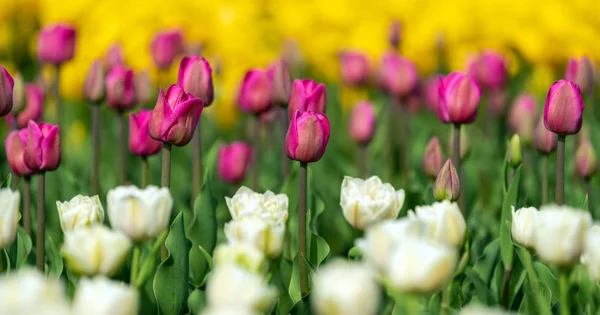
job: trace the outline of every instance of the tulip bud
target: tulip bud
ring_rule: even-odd
[[[600,242],[600,226],[596,224],[586,231],[586,233],[584,245],[584,249],[582,257],[582,263],[587,266],[590,275],[592,279],[596,282],[600,281],[600,249],[598,245]]]
[[[430,110],[437,114],[437,108],[439,101],[439,91],[440,83],[443,77],[440,75],[436,75],[426,80],[424,88],[424,95],[426,103]]]
[[[522,149],[519,135],[515,134],[510,140],[509,142],[508,161],[510,165],[512,168],[516,168],[521,164],[522,160]]]
[[[76,32],[72,26],[65,24],[55,24],[44,27],[39,34],[37,42],[37,56],[39,61],[43,64],[51,64],[58,65],[71,60],[74,55]]]
[[[271,64],[268,69],[267,73],[272,82],[272,90],[271,99],[272,103],[276,104],[283,107],[287,107],[290,99],[291,87],[291,77],[287,67],[283,59],[279,59]]]
[[[258,115],[270,109],[272,105],[271,101],[272,89],[272,83],[266,71],[258,69],[252,69],[247,72],[242,82],[238,98],[238,102],[241,109],[243,111],[250,114]]]
[[[247,169],[252,159],[252,150],[249,145],[241,141],[237,141],[227,145],[221,146],[219,153],[217,173],[220,178],[225,182],[234,184],[243,181],[246,175]]]
[[[355,314],[374,315],[379,313],[380,295],[380,289],[371,271],[364,265],[357,262],[351,262],[340,259],[337,259],[321,267],[313,277],[313,291],[311,295],[312,305],[315,314],[319,315],[342,314]]]
[[[84,84],[83,94],[86,100],[91,102],[98,103],[102,101],[105,96],[105,73],[104,69],[99,60],[95,60],[88,71]]]
[[[534,228],[537,216],[539,212],[536,208],[532,207],[525,208],[521,208],[516,211],[514,206],[511,207],[512,217],[512,221],[511,228],[513,240],[520,245],[527,248],[532,248],[534,244]]]
[[[375,127],[376,119],[373,106],[370,102],[366,101],[362,101],[354,107],[350,118],[349,127],[349,134],[351,139],[357,143],[361,145],[367,145],[372,139],[375,132]]]
[[[452,163],[452,159],[450,157],[442,167],[436,178],[434,183],[433,190],[434,196],[437,201],[447,200],[454,201],[458,200],[460,193],[460,188],[459,177],[455,168]]]
[[[220,266],[227,264],[234,264],[248,271],[256,273],[263,273],[267,264],[264,253],[254,246],[249,244],[239,243],[225,243],[217,246],[214,250],[213,260],[215,265]]]
[[[466,222],[457,204],[444,200],[445,201],[433,203],[431,206],[416,206],[414,212],[410,210],[409,215],[425,223],[431,240],[453,246],[458,249],[462,247],[464,243],[466,234]]]
[[[306,65],[305,58],[303,54],[302,50],[297,41],[288,38],[283,41],[281,56],[290,70],[292,77],[299,77],[303,74]]]
[[[112,281],[104,277],[96,277],[92,279],[83,278],[78,281],[77,289],[73,301],[73,314],[102,315],[133,315],[138,314],[139,304],[139,297],[136,289],[121,282]]]
[[[325,85],[322,83],[317,84],[317,83],[308,79],[303,80],[294,80],[292,84],[292,88],[289,102],[288,117],[291,121],[295,111],[311,111],[317,113],[326,113],[327,93]]]
[[[36,172],[44,172],[56,170],[60,164],[61,160],[61,146],[59,126],[42,122],[38,124],[33,121],[29,121],[28,126],[28,135],[24,155],[25,166],[30,169]]]
[[[62,315],[71,314],[70,306],[66,296],[66,292],[61,279],[58,277],[46,277],[44,273],[24,265],[22,268],[13,270],[0,276],[0,304],[2,307],[2,314],[9,315],[26,315],[30,314],[43,315]]]
[[[505,89],[497,89],[493,90],[489,90],[487,94],[487,105],[490,111],[491,117],[494,119],[504,114],[507,102],[508,96],[508,91]]]
[[[549,154],[553,152],[556,148],[557,142],[557,135],[545,128],[544,119],[539,119],[538,123],[534,131],[533,140],[533,145],[540,153],[545,154]]]
[[[144,105],[149,103],[154,92],[154,87],[152,83],[151,79],[147,71],[142,71],[134,74],[134,82],[135,98],[138,104]]]
[[[115,43],[108,49],[103,58],[103,64],[105,72],[110,72],[111,69],[116,66],[125,66],[124,55],[122,47],[119,43]]]
[[[3,249],[12,243],[15,239],[18,226],[18,222],[20,217],[19,209],[20,201],[20,195],[18,191],[14,191],[9,188],[0,189],[0,203],[3,207],[0,207],[0,248]]]
[[[15,130],[10,132],[5,142],[5,149],[8,162],[11,169],[16,175],[21,176],[29,176],[35,173],[35,171],[28,168],[25,162],[24,155],[27,143],[28,131],[29,129],[25,128],[20,130]]]
[[[477,114],[477,107],[481,96],[481,92],[479,86],[472,76],[457,72],[453,72],[447,76],[440,82],[438,110],[438,117],[443,123],[462,124],[472,123],[475,119]]]
[[[413,91],[418,82],[418,74],[415,66],[411,60],[399,56],[395,53],[386,53],[383,57],[381,62],[378,82],[382,89],[387,93],[399,98],[405,97]]]
[[[64,236],[64,243],[62,249],[62,253],[65,260],[71,271],[79,275],[91,276],[100,274],[110,276],[115,274],[120,268],[126,260],[132,245],[131,241],[125,235],[120,232],[111,230],[107,227],[103,225],[96,225],[66,232]]]
[[[131,107],[135,104],[135,94],[133,80],[134,75],[133,70],[127,68],[123,66],[114,66],[106,78],[106,96],[109,107],[110,107],[118,111],[123,111]]]
[[[590,141],[586,140],[580,143],[576,151],[575,164],[578,175],[585,179],[589,179],[591,177],[596,173],[597,169],[597,159],[595,151]]]
[[[173,62],[176,56],[183,52],[184,46],[184,40],[182,32],[178,30],[166,30],[157,33],[151,43],[151,47],[150,48],[153,61],[159,69],[168,69]]]
[[[180,65],[178,77],[178,84],[188,93],[197,98],[202,98],[205,108],[213,103],[213,93],[212,70],[207,60],[196,56],[182,58]]]
[[[257,193],[242,185],[232,198],[226,197],[226,202],[231,216],[233,220],[258,217],[269,223],[278,223],[285,224],[288,217],[288,207],[289,201],[287,195],[283,194],[275,195],[272,191],[267,191],[263,194]]]
[[[144,241],[153,239],[159,236],[162,232],[168,228],[171,213],[173,205],[173,200],[168,188],[163,187],[149,186],[143,189],[140,189],[134,186],[120,186],[110,190],[107,195],[108,211],[110,221],[113,228],[122,232],[129,236],[133,241]]]
[[[585,95],[589,94],[593,91],[595,83],[594,72],[593,66],[589,58],[584,56],[578,60],[574,58],[570,58],[566,71],[565,75],[565,79],[574,83],[578,85],[581,90],[581,93]]]
[[[559,80],[550,87],[546,100],[544,111],[544,123],[547,129],[559,135],[568,135],[578,133],[581,127],[584,105],[580,91],[577,85],[569,81],[563,80]]]
[[[443,165],[443,154],[442,149],[439,143],[439,139],[436,137],[432,137],[428,143],[425,149],[423,157],[422,165],[425,175],[431,178],[436,178]]]
[[[509,112],[508,123],[511,131],[518,133],[524,144],[531,144],[535,122],[537,116],[536,101],[535,97],[529,94],[521,94],[513,103]]]
[[[11,112],[13,105],[13,95],[14,81],[12,77],[4,67],[0,66],[0,117],[5,116]]]
[[[13,79],[14,84],[13,85],[13,103],[11,113],[16,114],[20,112],[24,108],[25,104],[25,83],[23,77],[20,73],[16,73]]]
[[[57,201],[56,204],[60,220],[61,229],[65,232],[74,230],[80,228],[103,223],[104,219],[104,210],[98,196],[96,195],[91,197],[78,195],[67,201],[63,202]]]
[[[401,35],[401,30],[402,26],[400,22],[396,20],[394,22],[393,20],[388,31],[388,41],[390,45],[393,49],[398,50],[400,45]]]
[[[7,116],[7,120],[9,123],[14,125],[18,128],[26,128],[29,121],[31,120],[37,122],[41,119],[44,96],[42,91],[37,85],[33,84],[26,84],[24,90],[25,88],[25,95],[26,101],[24,109],[16,115],[16,123],[15,118],[12,113]]]
[[[404,203],[405,197],[405,192],[401,189],[397,191],[390,183],[383,183],[379,177],[373,176],[366,180],[345,176],[341,188],[341,197],[340,204],[342,208],[344,216],[349,224],[358,229],[363,230],[373,224],[383,220],[391,220],[397,217]]]
[[[461,161],[463,161],[467,159],[470,154],[470,143],[469,138],[466,127],[465,126],[461,126],[460,131],[460,155]],[[450,156],[454,155],[453,154],[453,142],[455,130],[455,128],[452,128],[449,139]]]
[[[321,113],[316,113],[309,111],[304,112],[296,111],[292,119],[288,130],[286,136],[284,145],[287,156],[291,159],[305,163],[315,162],[320,160],[324,153],[330,136],[330,124],[327,116]]]
[[[152,112],[147,110],[140,110],[139,114],[131,113],[129,121],[129,150],[135,155],[145,157],[157,154],[160,150],[162,143],[159,141],[155,140],[150,136],[149,129],[149,125],[152,114]]]
[[[166,94],[160,89],[156,105],[153,110],[149,126],[150,136],[156,140],[172,144],[178,146],[183,146],[190,142],[194,132],[198,124],[204,105],[202,99],[198,98],[194,98],[191,94],[185,92],[181,86],[175,84],[170,86]]]
[[[493,90],[500,89],[506,82],[508,74],[506,63],[503,56],[493,51],[486,51],[472,61],[469,67],[469,74],[473,77],[488,90]]]
[[[342,82],[348,85],[352,86],[356,86],[364,84],[367,80],[369,75],[369,62],[367,56],[360,52],[354,51],[346,51],[341,53],[340,57],[341,75]]]

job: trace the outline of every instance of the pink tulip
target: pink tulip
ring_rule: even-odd
[[[444,156],[439,141],[438,137],[432,137],[426,146],[424,152],[422,163],[422,167],[425,175],[431,178],[436,178],[441,169],[443,165],[444,160]]]
[[[583,178],[590,178],[596,173],[597,169],[597,160],[596,153],[589,139],[586,139],[579,145],[576,151],[575,164],[578,175]]]
[[[346,84],[352,86],[356,86],[364,84],[367,80],[369,75],[369,62],[367,56],[361,52],[355,51],[346,51],[340,54],[341,77],[342,81]]]
[[[259,115],[263,112],[269,110],[271,107],[272,83],[266,71],[259,69],[251,69],[246,74],[242,82],[238,98],[238,102],[241,109],[243,111],[250,114]]]
[[[135,155],[144,157],[157,154],[160,150],[162,143],[152,138],[149,132],[149,125],[152,114],[152,111],[146,110],[140,110],[139,114],[131,113],[129,121],[130,128],[129,129],[129,150]]]
[[[584,56],[578,60],[574,58],[570,58],[566,71],[565,76],[565,80],[571,81],[579,86],[583,94],[586,95],[592,92],[595,84],[594,71],[592,63],[588,57]]]
[[[533,145],[540,153],[545,154],[549,154],[553,152],[556,148],[557,142],[557,135],[549,130],[545,127],[543,119],[539,119],[539,121],[534,131],[533,138]]]
[[[330,135],[330,124],[327,116],[321,113],[317,113],[310,111],[296,111],[292,119],[286,136],[284,145],[287,156],[291,159],[305,163],[315,162],[321,159],[325,151]]]
[[[4,116],[11,112],[13,105],[13,91],[15,83],[12,77],[4,67],[0,66],[0,117]]]
[[[95,60],[88,71],[86,78],[84,83],[83,94],[86,100],[92,102],[99,102],[103,100],[105,96],[105,87],[106,81],[104,68],[99,60]]]
[[[475,120],[477,112],[477,108],[481,95],[481,91],[476,81],[469,75],[457,72],[453,72],[440,81],[438,111],[438,117],[443,123],[464,124],[472,123]]]
[[[520,94],[513,103],[510,109],[508,117],[508,124],[511,131],[518,133],[521,139],[524,144],[530,144],[532,140],[537,115],[536,100],[534,96],[529,94]]]
[[[118,43],[115,43],[109,48],[105,54],[103,59],[105,71],[108,72],[115,66],[125,66],[125,60],[122,46]]]
[[[154,62],[159,69],[167,69],[170,67],[177,55],[181,54],[184,49],[184,40],[182,32],[178,30],[165,30],[157,33],[151,43],[151,55]]]
[[[489,107],[491,118],[495,118],[500,116],[504,113],[507,104],[508,94],[505,89],[497,89],[493,90],[489,90],[487,94],[487,106]]]
[[[279,59],[271,64],[268,69],[267,73],[272,83],[272,90],[271,99],[272,103],[285,107],[287,106],[289,101],[291,90],[291,77],[287,67],[283,59]]]
[[[178,78],[178,84],[183,87],[186,92],[192,94],[194,97],[203,99],[204,106],[209,106],[213,101],[213,93],[212,70],[207,60],[198,56],[192,56],[190,57],[183,57],[180,64]]]
[[[26,128],[19,130],[15,130],[10,132],[5,142],[5,149],[8,162],[9,166],[16,175],[21,176],[27,176],[31,175],[35,172],[26,166],[24,159],[24,154],[27,142],[28,133],[28,129]]]
[[[452,159],[449,158],[444,164],[437,175],[433,186],[433,190],[434,198],[438,201],[446,200],[455,201],[460,197],[461,190],[459,176],[453,164],[452,163]]]
[[[492,51],[486,51],[471,61],[469,68],[469,74],[475,78],[484,88],[491,90],[500,89],[506,82],[508,74],[506,62],[503,56],[496,52]]]
[[[439,101],[439,91],[440,83],[444,76],[439,75],[435,75],[426,81],[424,87],[424,95],[425,101],[429,109],[437,114],[437,108]]]
[[[363,101],[356,105],[353,110],[350,118],[349,127],[349,132],[350,138],[359,144],[364,145],[368,144],[372,139],[374,134],[375,128],[376,119],[373,105],[367,101]]]
[[[156,140],[172,144],[178,146],[183,146],[190,142],[194,131],[197,126],[204,106],[202,99],[196,98],[192,95],[185,92],[181,86],[174,84],[169,87],[166,94],[160,89],[156,105],[153,110],[149,126],[150,136]]]
[[[16,122],[18,128],[26,128],[30,120],[37,122],[41,119],[42,111],[43,107],[44,97],[43,93],[37,85],[33,84],[25,84],[25,98],[26,102],[25,107],[22,111],[17,114]]]
[[[293,81],[288,110],[288,118],[291,120],[296,111],[311,111],[317,113],[326,113],[327,93],[325,85],[322,83],[317,84],[316,82],[308,79],[300,80],[298,79]]]
[[[143,71],[135,73],[134,78],[134,86],[136,102],[139,104],[145,104],[149,103],[154,92],[154,86],[149,75],[147,71]]]
[[[133,79],[134,79],[134,71],[123,66],[115,66],[110,72],[106,78],[106,94],[108,106],[118,111],[123,111],[131,107],[135,104],[135,95]]]
[[[38,124],[33,121],[29,121],[27,129],[28,130],[27,139],[24,156],[25,165],[33,171],[40,172],[53,171],[59,167],[61,160],[61,146],[59,126],[42,122]]]
[[[414,64],[409,59],[403,58],[394,53],[386,53],[382,59],[379,76],[379,84],[386,93],[396,96],[398,98],[406,97],[413,91],[418,82],[418,73]]]
[[[14,86],[13,84],[12,99],[13,97],[11,113],[14,114],[19,112],[24,109],[25,103],[25,93],[24,88],[25,84],[22,74],[17,72],[13,78]]]
[[[76,32],[72,26],[65,24],[55,24],[44,27],[39,34],[37,44],[37,56],[39,61],[43,64],[53,64],[58,65],[71,60],[74,55]]]
[[[547,129],[557,134],[562,135],[577,134],[581,128],[584,105],[579,88],[576,84],[565,80],[559,80],[551,86],[547,95],[544,111],[544,122]]]
[[[252,150],[249,145],[241,141],[237,141],[230,144],[221,146],[219,150],[218,166],[217,171],[218,176],[225,182],[235,184],[241,182],[245,178],[248,166],[249,166],[252,158]]]

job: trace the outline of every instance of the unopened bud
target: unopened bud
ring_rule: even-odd
[[[455,168],[452,163],[452,159],[448,159],[438,174],[435,181],[433,189],[434,197],[437,201],[447,200],[454,201],[458,200],[460,193],[460,186],[459,177]]]
[[[512,168],[516,168],[517,167],[521,164],[522,160],[522,150],[520,138],[518,134],[514,134],[512,138],[510,139],[509,146],[508,161]]]

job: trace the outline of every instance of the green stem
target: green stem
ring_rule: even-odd
[[[559,274],[560,296],[560,315],[570,315],[570,310],[568,301],[569,297],[569,283],[568,285],[569,271],[571,270],[565,269],[560,269]]]
[[[144,156],[140,159],[142,159],[141,186],[143,188],[147,187],[149,182],[149,176],[150,170],[148,158],[147,156]]]
[[[359,173],[359,177],[362,178],[367,178],[369,173],[368,149],[368,144],[360,144],[358,148],[358,157]]]
[[[192,169],[193,175],[193,180],[192,203],[200,193],[201,188],[202,184],[202,162],[201,145],[201,141],[200,122],[199,122],[194,132],[193,139],[193,171]]]
[[[557,149],[556,172],[556,202],[559,206],[564,204],[564,175],[565,153],[565,141],[566,135],[558,135]]]
[[[386,164],[388,171],[388,180],[392,180],[395,167],[394,158],[394,139],[396,139],[394,132],[394,110],[395,102],[394,98],[390,93],[388,102],[387,119],[386,124],[388,136],[386,143],[386,152],[385,156],[387,161],[386,160]]]
[[[100,187],[99,178],[100,149],[100,103],[95,103],[91,105],[92,109],[92,171],[91,183],[92,189],[92,195],[98,195]]]
[[[124,185],[126,181],[126,161],[127,145],[128,133],[127,135],[126,119],[123,111],[118,111],[119,129],[119,185]]]
[[[453,141],[452,160],[452,164],[455,166],[457,174],[459,177],[459,182],[461,187],[466,184],[464,178],[463,174],[461,170],[460,142],[461,138],[461,124],[453,124]],[[465,194],[463,190],[459,197],[459,205],[461,210],[464,216],[466,213],[465,200]]]
[[[259,116],[256,116],[252,122],[253,124],[252,128],[253,134],[252,145],[253,143],[253,160],[252,165],[253,163],[252,174],[252,188],[255,192],[259,190],[259,185],[260,165],[261,167],[260,158],[260,149],[261,151],[260,144],[260,121]]]
[[[281,107],[279,117],[281,128],[282,138],[281,142],[282,146],[281,157],[282,161],[282,181],[285,181],[289,173],[290,165],[290,161],[285,151],[285,147],[283,145],[285,142],[285,138],[287,133],[288,125],[288,121],[287,108]]]
[[[139,270],[139,262],[141,254],[141,245],[137,243],[134,247],[133,251],[132,264],[130,275],[130,285],[134,285],[136,282]]]
[[[405,185],[408,185],[410,182],[410,178],[409,174],[410,170],[410,148],[409,150],[410,142],[410,113],[408,110],[406,102],[400,101],[399,106],[401,118],[402,132],[400,136],[401,161],[401,167],[402,175],[405,179]]]
[[[308,283],[308,276],[304,259],[307,251],[306,238],[306,233],[307,189],[307,163],[301,162],[300,165],[299,200],[298,217],[298,253],[297,257],[299,264],[299,272],[300,280],[301,296],[304,297],[309,294]]]
[[[56,111],[57,123],[61,128],[60,127],[61,132],[63,130],[65,126],[63,126],[62,121],[62,113],[63,115],[62,106],[62,100],[61,100],[59,88],[60,84],[60,69],[61,71],[60,65],[56,65],[53,83],[53,87],[52,87],[55,100],[56,104]],[[61,137],[62,139],[62,134]]]
[[[164,230],[156,240],[145,259],[143,264],[136,277],[136,281],[135,286],[140,289],[144,284],[147,279],[153,274],[154,274],[156,255],[163,245],[168,235],[168,230]]]
[[[592,200],[591,191],[592,193],[591,178],[589,177],[585,177],[584,180],[585,187],[588,201],[588,203],[587,203],[589,211],[594,219],[595,217],[594,204]]]
[[[510,309],[508,294],[509,295],[510,284],[510,280],[512,273],[512,267],[510,266],[506,266],[504,272],[503,283],[503,287],[501,299],[501,303],[506,309]]]
[[[548,156],[549,155],[545,154],[542,157],[542,181],[541,179],[542,190],[541,205],[547,204],[548,200]]]
[[[22,218],[23,222],[23,226],[28,236],[31,237],[31,180],[31,176],[24,176],[24,186],[23,209],[23,216]]]
[[[45,211],[44,207],[45,199],[45,175],[43,172],[38,175],[37,212],[37,222],[36,245],[36,265],[37,269],[44,273],[45,265]]]
[[[162,150],[162,159],[161,182],[161,187],[166,187],[170,189],[170,183],[171,161],[171,144],[163,141]],[[163,242],[161,249],[161,259],[164,260],[168,257],[168,252],[165,244]]]

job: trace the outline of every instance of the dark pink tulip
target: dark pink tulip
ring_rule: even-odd
[[[536,100],[534,96],[529,94],[523,94],[518,96],[511,106],[508,117],[508,124],[511,131],[519,134],[521,141],[525,144],[530,144],[532,140],[534,130],[537,116]]]
[[[400,45],[401,35],[401,23],[398,21],[393,21],[390,26],[388,33],[388,41],[391,47],[395,49],[398,49]]]
[[[387,53],[383,56],[380,68],[379,79],[379,84],[384,91],[399,98],[405,97],[413,91],[418,82],[418,73],[414,64],[409,59],[403,58],[393,52],[391,53]]]
[[[10,167],[15,174],[19,176],[27,176],[31,175],[35,172],[26,166],[24,159],[24,154],[27,142],[28,134],[28,128],[23,128],[23,129],[10,132],[5,142],[5,149],[8,162]]]
[[[270,109],[271,107],[272,83],[266,71],[259,69],[251,69],[246,74],[242,82],[238,97],[238,102],[241,109],[243,112],[251,114],[258,115]]]
[[[190,57],[183,57],[180,64],[178,78],[178,84],[183,87],[186,92],[192,94],[194,97],[202,99],[206,107],[213,103],[213,93],[212,70],[207,60],[198,56],[192,56]]]
[[[37,43],[37,56],[39,61],[43,64],[53,64],[57,65],[71,60],[74,55],[76,32],[72,26],[65,24],[55,24],[44,27],[40,32]]]
[[[373,105],[367,101],[363,101],[355,106],[350,117],[349,126],[349,132],[350,138],[359,144],[364,145],[368,144],[372,139],[375,131],[375,127],[376,119]]]
[[[544,110],[544,123],[547,129],[559,135],[568,135],[578,133],[581,128],[584,105],[579,88],[576,84],[570,81],[563,80],[559,80],[551,86],[547,95]]]
[[[341,74],[341,78],[344,83],[351,86],[356,86],[364,84],[367,80],[369,76],[369,62],[367,56],[361,52],[353,51],[346,51],[341,53],[340,58]]]
[[[279,114],[278,108],[272,107],[272,108],[260,114],[259,118],[262,124],[268,125],[272,124],[276,119],[278,116],[278,112]]]
[[[30,120],[37,122],[41,119],[42,111],[43,107],[44,97],[43,93],[37,85],[33,84],[25,84],[25,108],[21,112],[17,114],[17,118],[16,120],[18,128],[26,128]]]
[[[440,83],[443,77],[443,76],[439,75],[435,75],[426,81],[424,87],[424,95],[425,101],[429,109],[437,114],[437,108],[439,101],[439,89]]]
[[[422,167],[425,175],[431,178],[436,178],[442,167],[444,162],[444,158],[441,147],[439,141],[438,137],[432,137],[425,148],[422,163]]]
[[[575,163],[576,169],[579,176],[585,178],[590,178],[596,173],[597,169],[597,159],[596,152],[588,138],[580,143],[576,151]]]
[[[219,150],[218,166],[217,171],[219,178],[225,182],[235,184],[241,182],[245,178],[247,170],[252,158],[252,150],[249,145],[241,141],[237,141],[230,144],[221,146]]]
[[[125,62],[123,50],[122,46],[118,43],[115,43],[108,49],[104,56],[104,67],[108,73],[113,67],[118,66],[124,66]]]
[[[162,143],[152,138],[149,132],[149,125],[152,114],[152,111],[146,110],[140,110],[139,114],[131,113],[129,121],[130,128],[129,129],[129,150],[135,155],[144,157],[157,154],[160,150]]]
[[[172,144],[178,146],[183,146],[190,142],[194,131],[197,126],[204,106],[202,99],[196,98],[192,95],[185,92],[181,86],[174,84],[169,87],[166,94],[160,89],[156,105],[153,110],[149,126],[150,136],[156,140]]]
[[[321,159],[325,151],[330,135],[330,124],[327,116],[322,113],[317,113],[310,111],[296,111],[292,118],[285,140],[284,146],[287,156],[291,159],[305,163],[315,162]]]
[[[59,167],[61,160],[61,145],[59,127],[58,125],[53,125],[43,122],[38,124],[33,121],[29,121],[27,129],[28,130],[26,147],[25,148],[24,157],[25,165],[30,169],[36,172],[40,172],[53,171]]]
[[[594,71],[592,63],[588,57],[584,56],[578,60],[574,58],[570,58],[566,71],[564,79],[575,83],[580,87],[582,93],[586,95],[593,91],[595,81],[594,76]]]
[[[506,62],[503,56],[496,52],[492,51],[485,51],[471,62],[469,68],[469,74],[475,78],[485,89],[493,90],[501,88],[506,82],[508,74]]]
[[[0,117],[6,115],[11,112],[13,105],[13,91],[15,83],[12,77],[4,67],[0,66]]]
[[[106,94],[108,106],[118,111],[123,111],[131,107],[135,104],[135,100],[134,81],[133,83],[134,75],[133,70],[127,68],[123,66],[115,66],[109,73],[106,79]]]
[[[86,100],[92,102],[99,102],[103,100],[105,96],[106,74],[102,65],[99,60],[95,60],[88,71],[86,78],[84,83],[83,94]]]
[[[159,69],[167,69],[170,67],[177,55],[181,54],[184,49],[184,40],[182,32],[179,30],[165,30],[157,33],[151,43],[151,53],[153,61]]]
[[[545,127],[543,119],[539,119],[539,121],[534,131],[533,138],[533,145],[540,153],[545,154],[549,154],[553,152],[556,148],[557,142],[557,135],[549,130]]]
[[[317,84],[316,82],[308,79],[302,80],[298,79],[293,81],[288,110],[288,118],[291,120],[296,111],[311,111],[317,113],[326,113],[327,93],[325,85],[322,83]]]
[[[291,90],[291,77],[287,67],[283,59],[279,59],[271,64],[268,69],[267,73],[272,83],[272,90],[271,99],[272,103],[285,107],[287,106],[289,101]]]
[[[481,95],[481,91],[475,79],[469,75],[458,72],[453,72],[441,80],[439,88],[439,100],[437,112],[440,120],[445,123],[460,124],[466,124],[471,123],[475,120],[477,112],[477,108]]]
[[[139,104],[145,104],[149,103],[154,92],[154,87],[152,83],[151,79],[147,71],[143,71],[135,73],[134,78],[134,86],[136,102]]]

